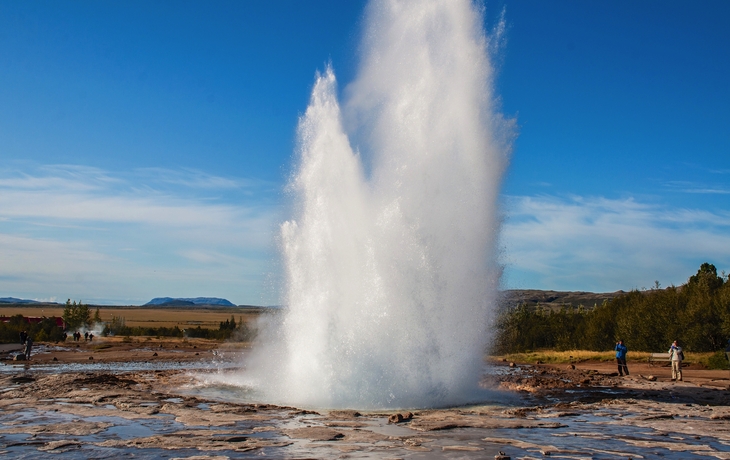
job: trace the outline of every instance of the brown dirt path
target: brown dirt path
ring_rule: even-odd
[[[227,346],[215,341],[203,339],[162,338],[146,337],[135,337],[131,338],[113,337],[94,337],[92,341],[81,340],[76,342],[69,338],[64,342],[43,342],[34,344],[31,360],[36,364],[100,362],[183,361],[199,360],[209,358],[218,350],[233,349],[237,347],[241,349],[246,348],[248,344],[231,344]],[[12,355],[20,351],[19,347],[10,347],[7,351],[0,350],[0,360],[12,359]]]

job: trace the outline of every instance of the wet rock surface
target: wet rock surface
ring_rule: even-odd
[[[511,365],[504,363],[484,377],[483,386],[497,390],[490,394],[491,404],[445,409],[375,412],[349,410],[317,411],[249,402],[228,402],[188,391],[199,379],[183,370],[124,372],[34,372],[32,368],[13,374],[0,375],[0,452],[10,457],[103,458],[130,456],[137,458],[464,458],[495,458],[501,452],[512,458],[730,458],[730,380],[688,371],[685,382],[671,383],[667,369],[636,369],[637,375],[620,378],[609,369],[588,363],[573,366]]]

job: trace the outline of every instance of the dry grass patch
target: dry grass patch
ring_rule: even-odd
[[[240,308],[228,308],[224,310],[210,309],[184,309],[133,307],[98,307],[102,321],[111,321],[114,316],[124,318],[126,325],[132,327],[172,327],[177,326],[182,329],[199,326],[203,328],[218,329],[220,322],[229,321],[232,315],[237,323],[242,319],[247,325],[251,326],[260,313],[255,310]],[[29,307],[0,307],[0,315],[9,316],[20,314],[27,316],[61,317],[63,313],[63,306],[56,307]],[[97,307],[91,307],[92,317]]]
[[[516,353],[493,357],[497,359],[505,359],[512,362],[533,364],[537,362],[552,364],[559,364],[576,363],[588,361],[606,362],[615,360],[615,351],[602,351],[602,352],[582,350],[556,351],[552,350],[539,350],[534,352]],[[627,355],[628,361],[647,361],[650,354],[643,352],[629,352]]]
[[[581,350],[560,351],[548,350],[540,350],[532,352],[515,353],[494,357],[497,359],[505,359],[508,361],[519,363],[528,363],[533,364],[538,362],[554,364],[573,363],[587,361],[612,361],[615,357],[615,352],[597,352]]]
[[[517,363],[533,364],[538,362],[549,364],[560,364],[577,363],[589,361],[600,362],[607,362],[615,360],[615,351],[601,351],[601,352],[582,350],[556,351],[554,350],[539,350],[534,352],[516,353],[497,356],[493,356],[492,359],[501,360],[505,360]],[[695,353],[685,352],[685,364],[699,364],[706,366],[708,361],[715,353]],[[648,362],[651,353],[647,352],[632,352],[630,349],[627,355],[627,362]],[[660,350],[656,353],[661,353],[666,352],[665,350]]]

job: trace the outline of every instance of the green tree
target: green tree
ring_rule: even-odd
[[[704,290],[711,291],[715,290],[723,285],[723,278],[718,276],[716,267],[712,264],[707,263],[703,263],[697,273],[697,274],[690,277],[687,284],[688,287],[698,287]]]
[[[666,350],[674,339],[680,340],[687,351],[706,352],[724,349],[730,334],[730,281],[725,273],[718,277],[716,266],[704,262],[695,275],[691,276],[686,284],[678,287],[672,286],[662,289],[657,280],[653,289],[640,291],[636,290],[620,295],[587,312],[583,309],[563,308],[558,311],[547,312],[539,307],[531,308],[524,305],[501,313],[498,319],[494,351],[500,353],[516,352],[544,348],[568,349],[579,348],[599,351],[612,349],[616,340],[623,338],[630,350],[654,352]]]
[[[84,327],[88,328],[91,323],[91,314],[88,305],[83,305],[80,300],[77,305],[77,303],[68,299],[64,308],[63,315],[63,319],[66,324],[67,329],[76,329]]]
[[[220,322],[219,326],[219,330],[222,331],[232,331],[236,330],[237,327],[235,319],[233,315],[231,315],[231,319],[223,322]]]
[[[727,339],[723,332],[723,322],[728,305],[723,305],[722,298],[724,279],[718,276],[715,265],[703,263],[697,273],[690,277],[685,287],[686,295],[686,302],[682,317],[684,329],[683,336],[688,349],[694,351],[712,351],[723,348]]]

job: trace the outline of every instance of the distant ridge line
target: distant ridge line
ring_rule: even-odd
[[[235,307],[236,305],[226,299],[210,297],[182,298],[161,297],[155,298],[142,306],[188,306],[186,307],[201,305],[219,306],[228,307]]]
[[[24,304],[27,304],[44,303],[33,300],[26,299],[22,299],[11,297],[2,297],[4,298],[0,298],[0,303]]]
[[[626,294],[626,292],[621,290],[613,292],[603,293],[597,293],[586,291],[561,291],[545,290],[523,289],[512,289],[502,291],[500,302],[501,306],[510,309],[516,308],[520,306],[525,306],[533,308],[538,307],[553,309],[570,306],[576,308],[582,306],[587,310],[590,310],[606,301],[610,301],[619,296]]]
[[[501,308],[512,309],[522,305],[532,308],[539,307],[553,309],[569,306],[576,307],[583,306],[587,310],[627,293],[622,290],[604,293],[596,293],[588,291],[562,291],[527,289],[509,289],[500,291],[498,303]],[[281,310],[286,309],[286,305],[270,305],[266,306],[248,305],[236,305],[224,298],[210,297],[182,298],[158,297],[142,305],[100,305],[92,303],[86,304],[92,307],[108,308],[112,307],[133,308],[137,307],[186,308],[243,308]],[[41,301],[11,297],[0,297],[0,306],[20,306],[24,305],[29,307],[56,306],[64,305],[57,302]]]

